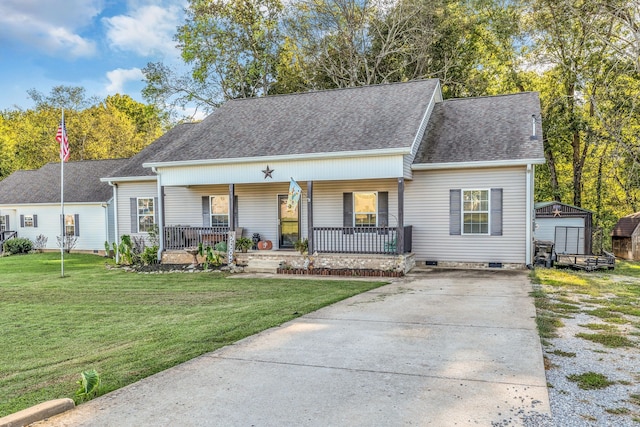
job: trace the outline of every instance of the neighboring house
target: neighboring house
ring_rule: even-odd
[[[113,185],[118,234],[145,235],[150,226],[156,224],[163,230],[160,250],[166,252],[225,238],[227,231],[242,227],[245,238],[259,234],[261,240],[270,240],[274,249],[292,249],[296,240],[308,238],[310,253],[371,254],[410,256],[421,264],[522,267],[532,262],[533,187],[534,165],[544,163],[538,94],[530,93],[443,101],[438,79],[228,101],[199,124],[179,125],[128,161],[126,165],[101,179]],[[287,206],[287,196],[292,178],[302,187],[302,197],[294,210]]]
[[[593,234],[592,225],[592,218],[593,212],[585,209],[555,201],[548,202],[539,202],[535,204],[535,223],[534,236],[536,240],[553,242],[555,252],[559,254],[592,254],[592,238]]]
[[[47,238],[46,249],[59,249],[58,242],[62,227],[61,214],[60,163],[50,163],[37,170],[17,171],[0,181],[0,239],[15,232],[17,236],[35,241],[41,235]],[[109,185],[100,181],[100,177],[107,175],[124,164],[124,160],[93,160],[64,163],[64,226],[66,235],[77,237],[75,251],[104,252],[104,241],[115,242],[114,210],[112,202],[113,192]]]
[[[620,219],[616,224],[611,233],[613,254],[617,257],[628,260],[640,260],[640,211],[626,216]]]

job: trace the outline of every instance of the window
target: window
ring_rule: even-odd
[[[147,232],[152,231],[155,224],[155,211],[154,198],[137,198],[137,210],[138,228],[138,232]]]
[[[76,234],[76,219],[75,215],[73,215],[65,214],[64,219],[64,235],[67,236],[75,236]]]
[[[377,227],[377,192],[353,192],[354,214],[354,227]]]
[[[211,227],[229,227],[229,195],[220,195],[218,196],[210,196]]]
[[[32,215],[24,215],[24,218],[23,227],[34,227],[34,216]]]
[[[463,218],[463,234],[489,234],[489,190],[463,190],[463,208],[462,212]]]
[[[0,215],[0,232],[7,231],[8,228],[6,224],[6,216]]]

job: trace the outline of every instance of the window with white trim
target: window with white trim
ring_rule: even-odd
[[[211,224],[212,227],[229,227],[229,195],[217,195],[215,196],[210,196],[210,202]]]
[[[154,197],[148,198],[137,198],[137,203],[138,233],[147,232],[152,231],[155,225],[155,210]]]
[[[75,219],[75,215],[71,214],[65,214],[64,226],[65,230],[65,235],[68,236],[74,236],[75,234],[76,228]]]
[[[32,215],[24,215],[24,227],[34,227],[34,216]]]
[[[490,210],[489,203],[489,190],[463,190],[463,204],[462,208],[463,234],[489,234],[489,214]]]
[[[354,226],[357,227],[377,227],[377,215],[378,209],[377,192],[353,192],[353,204]]]
[[[2,215],[0,215],[0,232],[7,231],[7,227],[8,228],[5,221],[6,221],[6,216]]]

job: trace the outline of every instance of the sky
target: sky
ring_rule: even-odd
[[[181,62],[173,38],[177,27],[183,23],[187,0],[0,0],[0,110],[20,108],[25,110],[34,106],[26,91],[34,89],[48,96],[53,86],[84,86],[88,97],[95,95],[102,99],[113,94],[127,94],[137,101],[145,102],[140,92],[144,86],[141,70],[147,63],[161,61],[168,65],[178,66]]]

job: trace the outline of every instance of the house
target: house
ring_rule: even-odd
[[[347,268],[408,269],[412,264],[521,268],[532,262],[534,165],[544,163],[538,94],[528,93],[443,101],[438,79],[407,82],[228,101],[202,122],[177,126],[101,180],[112,186],[117,234],[145,235],[153,224],[162,229],[160,253],[164,262],[170,262],[187,247],[226,239],[227,232],[242,228],[245,236],[267,242],[273,249],[255,251],[246,257],[264,256],[284,264],[295,261],[290,255],[296,241],[308,238],[310,254],[317,253],[314,265]],[[303,191],[298,206],[289,206],[287,198],[291,181],[298,183]]]
[[[611,233],[613,254],[617,257],[628,260],[640,260],[640,211],[626,216],[620,219],[616,224]]]
[[[592,225],[592,218],[593,212],[585,209],[555,201],[548,202],[539,202],[535,204],[535,217],[534,238],[539,241],[553,242],[555,252],[559,254],[573,254],[588,255],[592,254],[592,238],[593,234]]]
[[[58,239],[61,235],[61,214],[60,163],[50,163],[37,170],[17,171],[0,181],[0,240],[13,236],[27,238],[35,242],[40,235],[46,238],[46,244],[42,249],[59,249]],[[98,253],[104,252],[105,241],[115,242],[113,192],[108,183],[101,182],[99,178],[124,165],[124,160],[91,160],[89,161],[69,162],[64,164],[64,226],[66,236],[76,236],[75,251]]]

